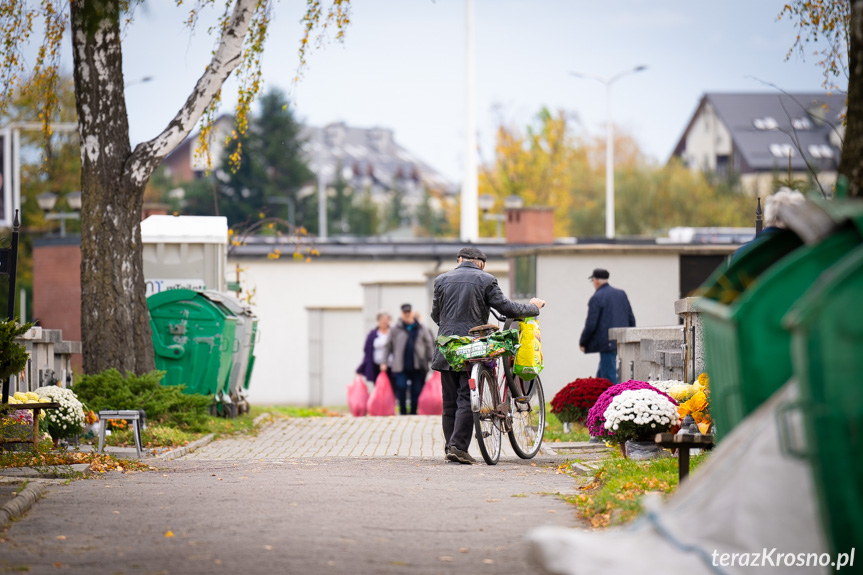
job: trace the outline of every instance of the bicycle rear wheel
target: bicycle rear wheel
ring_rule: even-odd
[[[473,413],[477,443],[483,458],[488,465],[494,465],[498,462],[501,451],[501,430],[495,412],[499,401],[495,380],[490,370],[486,366],[477,363],[472,371],[472,375],[475,380],[480,401],[479,411]]]
[[[539,376],[529,381],[523,381],[519,376],[514,376],[514,386],[523,393],[510,398],[510,405],[512,420],[512,427],[508,433],[509,439],[514,451],[520,458],[527,459],[533,458],[538,452],[542,442],[546,421],[544,392]]]

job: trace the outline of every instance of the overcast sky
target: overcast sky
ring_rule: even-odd
[[[474,0],[478,129],[482,160],[492,160],[495,128],[501,122],[524,127],[543,106],[565,110],[578,119],[582,134],[603,134],[606,112],[606,89],[599,82],[571,77],[571,70],[608,77],[643,64],[648,70],[619,80],[613,88],[613,121],[630,132],[651,158],[664,163],[705,91],[770,91],[752,76],[793,91],[819,91],[822,79],[815,57],[784,59],[796,33],[790,22],[776,18],[786,0],[724,0],[716,2],[683,0]],[[291,94],[298,118],[315,126],[340,120],[357,127],[384,127],[393,129],[396,141],[457,184],[461,177],[464,153],[465,93],[465,0],[352,0],[353,16],[344,44],[332,42],[311,54],[305,76],[293,86],[304,3],[298,0],[277,1],[264,61],[265,88],[276,86]],[[204,68],[213,44],[204,27],[192,38],[182,24],[188,7],[177,8],[172,0],[148,0],[137,9],[135,22],[127,31],[124,54],[131,135],[133,144],[156,135],[176,113]],[[235,88],[231,84],[223,95],[224,111],[233,110]],[[135,83],[144,76],[154,77],[149,83]]]

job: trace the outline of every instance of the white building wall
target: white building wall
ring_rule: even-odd
[[[254,289],[253,308],[259,319],[260,339],[255,348],[256,361],[249,389],[251,403],[310,404],[309,315],[307,308],[321,307],[362,307],[364,302],[362,283],[381,281],[421,281],[426,273],[435,269],[435,262],[407,261],[317,260],[307,263],[290,260],[234,260],[229,261],[229,270],[238,262],[244,269],[244,287]],[[357,340],[352,351],[346,353],[341,361],[353,371],[362,361],[363,339],[364,333],[360,330],[361,335]],[[357,313],[356,322],[362,327],[362,313]],[[344,398],[337,404],[345,404]]]
[[[351,361],[356,354],[357,342],[362,342],[366,334],[362,328],[362,310],[359,306],[351,308],[308,308],[309,334],[309,405],[342,406],[347,405],[347,386],[352,382],[358,361]]]
[[[537,296],[548,301],[540,316],[544,367],[541,377],[548,402],[564,386],[576,378],[595,376],[599,361],[599,354],[583,354],[579,348],[579,340],[587,315],[587,304],[594,291],[592,284],[587,279],[595,268],[606,268],[610,273],[609,284],[626,292],[632,306],[637,326],[675,326],[680,322],[674,311],[674,303],[679,297],[679,255],[676,251],[662,254],[628,253],[609,254],[595,251],[573,252],[557,255],[540,253],[537,257]]]
[[[715,171],[717,166],[716,155],[730,155],[732,150],[731,135],[710,105],[706,103],[701,112],[695,120],[686,137],[685,150],[685,156],[687,163],[693,170],[704,171]]]

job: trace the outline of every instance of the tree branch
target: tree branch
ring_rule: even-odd
[[[214,97],[219,93],[224,82],[241,62],[244,41],[258,4],[257,0],[237,0],[229,22],[223,31],[221,39],[212,59],[185,103],[163,132],[151,140],[138,144],[126,163],[124,176],[139,185],[146,181],[163,158],[181,143],[190,133]]]

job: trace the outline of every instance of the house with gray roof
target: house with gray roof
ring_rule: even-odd
[[[690,169],[724,175],[738,174],[744,189],[755,195],[765,196],[773,192],[775,178],[787,179],[789,170],[793,178],[804,180],[814,177],[827,192],[835,182],[844,132],[843,119],[846,98],[844,94],[810,93],[771,93],[705,93],[672,153],[672,157],[679,157]]]
[[[413,235],[412,225],[418,210],[428,192],[431,208],[442,211],[446,202],[454,202],[458,191],[455,185],[438,172],[395,141],[393,130],[379,127],[363,128],[349,126],[341,121],[321,127],[303,126],[299,138],[304,141],[303,150],[309,167],[316,176],[316,181],[310,182],[299,191],[300,196],[317,194],[320,183],[330,189],[338,181],[355,191],[369,191],[374,202],[382,207],[391,201],[394,194],[399,194],[405,222],[403,228],[388,235]],[[207,169],[207,159],[195,153],[198,133],[189,137],[162,161],[167,174],[177,185],[203,176]],[[212,168],[217,174],[226,141],[234,128],[232,115],[223,115],[217,119],[210,140]]]

